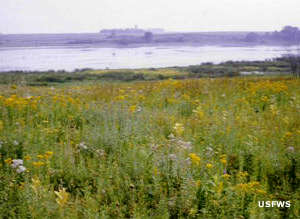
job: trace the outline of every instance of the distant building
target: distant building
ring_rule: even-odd
[[[100,31],[100,35],[101,34],[109,36],[113,35],[114,36],[131,35],[142,35],[146,32],[144,30],[136,28],[128,28],[126,29],[104,29]]]

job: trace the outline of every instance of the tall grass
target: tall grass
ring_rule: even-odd
[[[183,218],[296,218],[300,216],[299,169],[300,123],[300,80],[287,77],[246,77],[248,78],[229,78],[186,80],[178,81],[170,80],[151,82],[82,84],[51,87],[32,87],[24,85],[1,85],[0,100],[0,218]],[[265,200],[291,201],[291,208],[259,208],[258,201]],[[23,160],[23,164],[19,164],[17,159]]]

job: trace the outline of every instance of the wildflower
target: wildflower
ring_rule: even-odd
[[[46,151],[45,155],[43,156],[47,159],[53,155],[53,152],[51,151]]]
[[[4,162],[7,164],[11,164],[12,163],[12,159],[11,158],[7,158]]]
[[[209,169],[213,168],[213,165],[211,163],[207,163],[209,164],[206,164],[206,167]]]
[[[225,158],[223,158],[219,160],[221,161],[220,162],[225,165],[226,165],[227,161]]]
[[[38,177],[36,175],[33,179],[32,177],[32,182],[33,184],[31,186],[35,192],[36,194],[38,191],[38,189],[40,185],[40,181]]]
[[[288,138],[292,136],[293,134],[290,132],[286,132],[285,135],[286,138]]]
[[[213,156],[214,152],[214,151],[211,147],[207,147],[205,148],[206,152],[207,153],[205,153],[207,157],[209,157]]]
[[[88,148],[86,144],[84,143],[86,142],[82,142],[78,145],[80,149],[87,150]]]
[[[105,151],[103,149],[99,149],[95,151],[100,157],[102,157],[106,155]]]
[[[204,117],[204,113],[201,106],[198,106],[194,111],[193,109],[193,114],[194,112],[196,116],[200,119],[202,119]]]
[[[252,181],[254,182],[250,182],[248,183],[250,188],[252,188],[256,187],[260,185],[260,183],[256,181]]]
[[[142,109],[139,105],[136,110],[136,112],[141,112],[142,110]]]
[[[265,191],[261,189],[257,189],[256,192],[256,193],[264,195],[265,193],[266,195],[266,191]]]
[[[171,160],[173,161],[176,160],[177,158],[176,154],[169,154],[170,161]]]
[[[23,165],[23,160],[19,159],[13,159],[12,162],[11,166],[14,168],[18,168],[16,167]]]
[[[294,153],[295,150],[294,147],[291,146],[287,148],[287,151],[291,153]]]
[[[261,96],[261,100],[264,102],[267,102],[269,98],[267,96],[263,96],[262,98]]]
[[[27,155],[25,156],[24,157],[25,160],[30,160],[31,158],[31,156]]]
[[[43,159],[44,157],[44,155],[39,155],[41,154],[37,155],[38,160],[39,159]]]
[[[176,123],[174,127],[173,128],[175,132],[175,133],[177,136],[181,136],[183,134],[184,130],[183,124],[179,123]]]
[[[200,157],[196,154],[194,153],[190,153],[189,156],[193,164],[200,165],[200,161],[201,161]]]
[[[226,173],[222,175],[223,178],[227,180],[228,179],[230,178],[230,175]]]
[[[236,190],[243,192],[248,192],[250,188],[249,189],[249,185],[244,183],[239,183],[241,184],[237,184],[235,187]]]
[[[16,170],[17,173],[21,173],[27,170],[26,169],[24,166],[21,165],[19,166],[18,167]]]
[[[186,142],[181,140],[177,140],[179,141],[177,142],[180,146],[182,149],[189,150],[192,148],[191,142]]]
[[[13,140],[13,144],[17,146],[19,143],[19,142],[15,140],[14,142]]]
[[[241,178],[249,176],[248,175],[248,174],[245,170],[244,172],[240,172],[238,173],[238,177],[242,177]]]
[[[135,105],[133,105],[129,107],[129,111],[132,113],[136,111],[137,106]]]
[[[57,203],[62,207],[67,203],[69,195],[69,193],[65,191],[65,188],[61,189],[58,190],[60,191],[54,191],[54,192],[57,196],[58,198],[56,200]]]
[[[44,165],[46,163],[39,161],[37,162],[33,162],[33,164],[32,162],[33,166],[38,167],[40,167]]]
[[[172,133],[167,137],[170,139],[174,139],[175,137],[173,133]]]

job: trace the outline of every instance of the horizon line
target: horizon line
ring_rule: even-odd
[[[174,33],[207,33],[226,32],[234,32],[238,33],[245,32],[258,32],[262,33],[269,32],[274,32],[279,30],[268,30],[262,31],[264,30],[209,30],[197,31],[199,30],[191,31],[180,31],[166,30],[162,33],[159,34]],[[41,34],[39,35],[48,34],[99,34],[102,29],[96,32],[22,32],[16,33],[18,32],[10,33],[6,33],[0,32],[0,35],[20,35]],[[110,28],[113,29],[118,29],[116,28]]]

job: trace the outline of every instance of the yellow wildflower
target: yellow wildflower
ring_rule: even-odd
[[[43,159],[44,157],[44,155],[39,155],[41,154],[37,155],[38,160],[39,159]]]
[[[45,156],[44,154],[45,159],[47,159],[53,155],[53,152],[51,151],[46,151]]]
[[[237,184],[235,187],[236,190],[243,192],[248,192],[250,188],[249,189],[249,185],[244,183],[239,183],[241,184]]]
[[[133,105],[129,107],[129,111],[132,113],[136,111],[136,105]]]
[[[205,166],[209,169],[213,168],[213,165],[210,163],[209,163]]]
[[[58,199],[57,197],[56,201],[60,206],[61,207],[62,207],[67,203],[69,195],[69,193],[65,191],[65,188],[61,189],[58,190],[60,191],[55,191],[53,192],[57,195]]]
[[[293,134],[290,132],[286,132],[285,135],[286,138],[288,138],[292,136]]]
[[[6,159],[4,162],[7,164],[11,164],[12,163],[12,159],[10,158]]]
[[[194,153],[190,153],[189,156],[193,164],[200,165],[200,161],[201,161],[200,157],[196,154]]]
[[[252,188],[256,187],[260,185],[260,183],[256,181],[252,181],[254,182],[249,182],[249,187]]]
[[[261,189],[257,189],[256,192],[256,193],[264,195],[266,194],[266,191],[265,191]]]
[[[237,176],[242,178],[248,176],[248,174],[245,170],[244,172],[239,172],[237,175]]]
[[[25,157],[24,155],[24,160],[30,160],[32,158],[28,155],[26,155]]]
[[[183,124],[179,123],[176,123],[173,129],[174,129],[175,133],[177,136],[181,136],[183,134],[184,130]]]
[[[32,189],[36,192],[34,193],[38,193],[38,189],[40,185],[40,181],[38,177],[36,176],[35,175],[33,179],[32,177],[32,186],[31,184]]]
[[[33,164],[32,162],[33,166],[38,167],[40,167],[44,165],[46,163],[39,161],[37,162],[33,162]]]
[[[198,118],[201,119],[204,117],[204,113],[201,106],[199,106],[194,110],[193,111]]]
[[[221,161],[220,162],[225,165],[226,165],[227,161],[225,158],[223,158],[219,160]]]

